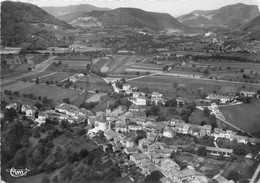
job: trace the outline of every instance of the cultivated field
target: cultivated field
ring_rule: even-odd
[[[93,95],[86,100],[86,102],[99,102],[101,97],[104,96],[106,96],[106,94],[95,94]]]
[[[211,93],[216,90],[217,94],[223,86],[233,86],[239,88],[237,89],[242,89],[242,86],[245,85],[246,89],[249,90],[256,90],[260,88],[260,86],[253,86],[249,84],[244,84],[227,82],[223,82],[216,80],[205,80],[189,78],[185,78],[168,76],[148,76],[150,77],[141,78],[137,80],[130,81],[128,82],[132,85],[136,85],[140,87],[147,87],[151,89],[152,90],[156,90],[163,93],[164,94],[169,95],[173,95],[175,90],[173,87],[174,82],[175,83],[185,85],[185,91],[181,91],[179,92],[179,96],[187,97],[185,96],[196,94],[198,89],[202,87],[205,92]]]
[[[47,77],[45,77],[41,79],[40,78],[40,82],[45,83],[47,81],[57,81],[59,82],[73,75],[73,73],[63,72],[59,72],[61,73],[57,73]]]
[[[52,99],[55,103],[59,103],[62,102],[63,98],[70,98],[70,99],[76,96],[80,93],[80,91],[71,89],[67,89],[60,87],[55,86],[39,85],[33,85],[35,86],[28,87],[19,91],[21,95],[22,94],[28,94],[32,93],[35,96],[48,97],[46,98]]]
[[[5,91],[4,90],[19,91],[23,89],[27,89],[25,88],[31,87],[35,85],[35,83],[29,82],[17,82],[9,85],[3,86],[1,86],[1,90]]]
[[[260,102],[258,101],[248,104],[237,105],[233,106],[225,107],[221,107],[219,108],[225,117],[226,121],[230,122],[244,131],[256,137],[260,138],[260,115],[259,111],[260,107]]]

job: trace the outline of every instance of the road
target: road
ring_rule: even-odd
[[[38,63],[35,67],[35,70],[33,71],[38,72],[42,72],[46,70],[49,66],[51,64],[52,64],[54,59],[58,57],[57,56],[53,56],[44,61],[39,64]]]
[[[260,165],[259,163],[258,167],[252,177],[250,181],[250,183],[256,183],[257,180],[256,179],[258,176],[260,172]],[[258,182],[259,182],[259,181],[258,180]]]
[[[184,78],[200,80],[204,80],[214,82],[216,81],[217,82],[231,83],[236,84],[247,84],[249,83],[235,81],[219,80],[220,79],[216,80],[214,79],[202,78],[201,76],[190,74],[171,73],[165,72],[160,71],[160,72],[155,73],[148,75],[141,76],[133,78],[127,79],[126,80],[126,81],[130,81],[139,79],[143,78],[157,75],[158,76],[163,76],[161,77],[166,76],[173,77]],[[260,86],[260,83],[250,83],[250,85]],[[113,77],[122,76],[124,75],[113,75]]]
[[[4,84],[12,82],[24,77],[25,77],[37,74],[38,73],[40,73],[47,69],[49,66],[53,61],[56,57],[57,56],[53,56],[49,58],[41,63],[36,65],[35,68],[36,69],[27,73],[25,73],[19,76],[9,79],[1,79],[1,84]]]

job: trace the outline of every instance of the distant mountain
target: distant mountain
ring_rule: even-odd
[[[255,5],[247,5],[239,3],[238,4],[226,6],[218,9],[216,10],[211,10],[205,11],[197,10],[185,15],[181,16],[177,18],[180,22],[187,26],[194,27],[211,27],[216,26],[228,28],[232,28],[236,27],[253,19],[260,15],[258,7]]]
[[[242,26],[241,25],[241,29],[249,31],[260,31],[260,15],[258,16],[252,20]]]
[[[71,20],[72,19],[68,20],[69,17],[82,14],[83,13],[90,12],[96,10],[101,10],[99,11],[107,10],[111,10],[108,8],[101,8],[86,4],[82,4],[78,5],[74,5],[59,7],[40,7],[44,10],[50,14],[62,20],[68,21],[73,21]],[[75,16],[74,18],[76,18]]]
[[[164,13],[157,13],[144,11],[140,9],[130,8],[120,8],[109,11],[94,11],[87,13],[82,14],[80,15],[76,18],[74,20],[79,18],[82,19],[95,18],[96,22],[99,22],[103,24],[101,25],[108,26],[127,26],[135,28],[149,28],[155,30],[162,30],[168,28],[174,28],[181,29],[186,27],[175,19],[175,18],[168,14]]]
[[[1,38],[4,45],[13,46],[18,46],[24,43],[32,42],[37,43],[41,43],[44,45],[52,43],[55,39],[55,36],[49,32],[45,25],[58,28],[64,29],[68,28],[72,28],[72,26],[68,24],[64,21],[59,20],[53,16],[47,13],[35,5],[27,3],[17,2],[5,1],[1,3]]]

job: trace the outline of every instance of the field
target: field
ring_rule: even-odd
[[[33,87],[31,86],[35,85],[35,83],[27,82],[18,82],[14,83],[7,83],[11,85],[9,85],[1,86],[1,90],[5,91],[4,90],[19,91],[23,89],[25,89],[29,87]]]
[[[86,102],[99,102],[101,97],[104,96],[106,96],[106,94],[95,94],[93,95],[86,100]]]
[[[205,117],[203,111],[199,109],[197,109],[192,113],[191,118],[191,124],[195,124],[200,125],[200,124],[202,121],[206,121],[208,125],[209,123],[210,125],[209,121],[210,122],[208,117]]]
[[[217,81],[218,80],[202,80],[198,79],[186,78],[167,76],[149,76],[151,77],[141,78],[137,80],[130,81],[128,82],[132,85],[136,85],[143,88],[147,87],[152,90],[157,90],[157,91],[170,96],[177,93],[173,87],[173,84],[176,83],[183,85],[185,85],[186,91],[180,91],[179,90],[178,95],[183,97],[192,96],[196,94],[198,89],[202,87],[205,92],[211,93],[215,91],[219,92],[222,87],[225,86],[233,86],[239,88],[237,89],[241,89],[244,84],[248,91],[249,90],[255,90],[259,88],[260,88],[260,86],[254,86],[247,84],[234,83]]]
[[[25,80],[25,81],[29,80],[33,80],[38,77],[39,78],[41,78],[47,75],[52,74],[52,72],[39,72],[41,73],[36,73],[33,75],[22,77],[18,79],[21,80]]]
[[[76,96],[77,96],[78,92],[79,93],[81,92],[77,90],[67,89],[55,86],[37,85],[36,85],[20,90],[20,94],[28,94],[32,93],[35,96],[48,97],[46,98],[52,99],[55,103],[59,103],[63,101],[61,100],[64,98],[70,98],[70,99]]]
[[[93,93],[85,92],[81,95],[79,96],[74,100],[70,102],[74,105],[75,105],[79,106],[81,103],[85,101],[89,98],[95,94]]]
[[[57,73],[47,77],[42,78],[41,80],[40,78],[40,82],[45,83],[47,81],[59,81],[59,82],[73,75],[73,73],[61,72],[59,73]]]
[[[220,107],[220,109],[224,116],[225,116],[226,120],[227,121],[242,129],[244,131],[256,137],[260,138],[260,115],[259,111],[260,107],[260,102],[258,101],[248,104],[237,105],[228,107]]]

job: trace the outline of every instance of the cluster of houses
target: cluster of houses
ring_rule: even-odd
[[[170,158],[172,153],[181,150],[181,146],[168,145],[161,142],[157,142],[157,138],[160,137],[173,138],[177,133],[182,134],[188,134],[200,138],[206,136],[213,136],[215,139],[220,138],[225,138],[231,140],[235,140],[239,143],[249,143],[253,144],[260,143],[259,139],[252,138],[239,135],[235,132],[230,130],[225,131],[218,128],[212,129],[211,125],[202,125],[188,124],[179,119],[173,119],[168,121],[156,122],[157,118],[156,116],[146,116],[145,110],[142,106],[134,103],[127,110],[127,107],[121,105],[113,110],[109,109],[97,112],[96,115],[84,109],[80,109],[76,106],[63,103],[56,106],[54,110],[42,111],[38,112],[36,107],[28,105],[22,105],[21,110],[27,116],[33,117],[37,111],[39,116],[34,120],[40,124],[45,122],[47,118],[54,118],[60,120],[66,120],[70,122],[79,122],[88,121],[88,129],[87,136],[94,137],[101,131],[103,131],[105,137],[111,144],[114,152],[122,152],[128,155],[127,163],[129,166],[134,164],[140,168],[143,175],[148,175],[158,169],[164,176],[162,182],[175,182],[179,183],[186,182],[209,182],[208,178],[201,173],[195,170],[192,166],[187,166],[189,168],[181,169],[179,165]],[[206,146],[206,151],[212,155],[228,157],[233,153],[233,149],[227,149],[223,148]],[[146,137],[138,140],[138,146],[131,133],[137,134],[140,131],[146,131]],[[17,104],[10,104],[5,108],[12,108],[17,109]],[[158,93],[153,93],[151,97],[163,97]],[[138,98],[140,96],[136,92],[134,97]],[[103,144],[104,151],[107,147],[107,146]]]
[[[221,103],[226,104],[228,102],[234,101],[235,103],[236,99],[236,98],[231,96],[221,95],[213,94],[211,94],[207,96],[206,99],[209,100],[219,100],[220,102]]]
[[[69,77],[68,80],[73,83],[77,82],[79,80],[85,76],[84,74],[80,73],[81,74],[76,74],[74,75]]]
[[[163,97],[163,95],[157,92],[153,92],[152,94],[147,94],[143,92],[139,92],[139,87],[135,86],[133,87],[132,88],[130,84],[123,84],[122,89],[117,87],[116,84],[116,82],[120,81],[120,78],[110,78],[108,77],[103,79],[108,83],[111,83],[113,88],[116,93],[118,93],[122,92],[126,94],[132,96],[127,99],[136,105],[140,105],[143,106],[147,105],[147,101],[150,100],[152,104],[153,103],[156,105],[160,104],[159,103],[164,105],[166,100]],[[149,99],[148,98],[149,96]]]
[[[208,182],[205,176],[191,167],[181,170],[178,164],[171,159],[170,158],[171,154],[178,151],[181,147],[178,146],[168,145],[164,143],[155,141],[159,137],[173,138],[178,133],[185,134],[189,134],[196,137],[213,136],[215,139],[220,138],[225,138],[231,140],[237,140],[238,143],[249,143],[253,144],[260,143],[259,139],[252,138],[239,135],[230,130],[225,131],[218,128],[212,129],[211,125],[204,125],[204,126],[192,124],[188,124],[179,119],[173,119],[169,121],[156,122],[156,117],[152,116],[146,117],[145,110],[141,105],[137,105],[133,103],[128,109],[124,106],[119,106],[113,110],[108,109],[104,112],[100,112],[95,116],[91,116],[88,118],[88,122],[93,128],[88,131],[89,137],[94,137],[100,130],[104,131],[104,136],[109,140],[113,147],[113,152],[123,152],[130,156],[126,163],[129,165],[134,164],[141,168],[142,174],[147,175],[156,170],[160,170],[168,181],[177,182]],[[217,156],[223,155],[224,157],[228,157],[233,153],[233,149],[227,149],[223,148],[206,146],[206,151],[210,154]],[[140,129],[147,132],[147,137],[138,141],[138,145],[136,145],[133,139],[129,134],[133,131],[136,135]]]
[[[37,107],[31,105],[23,104],[21,107],[21,112],[25,114],[25,116],[26,116],[34,120],[39,125],[46,122],[46,119],[65,120],[71,123],[76,122],[78,123],[83,122],[88,119],[88,116],[94,115],[89,111],[83,108],[78,108],[77,106],[68,104],[67,103],[63,103],[54,107],[56,108],[53,110],[39,111]],[[19,109],[17,103],[13,103],[6,106],[7,109],[13,108],[18,111]]]

